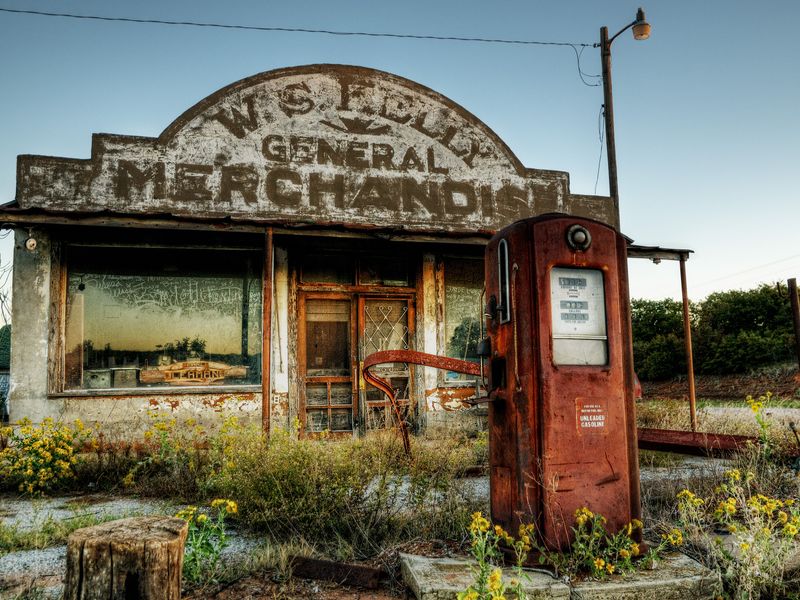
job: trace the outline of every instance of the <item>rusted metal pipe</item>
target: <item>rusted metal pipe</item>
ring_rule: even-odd
[[[685,454],[711,456],[725,455],[744,449],[749,443],[758,444],[757,438],[746,436],[684,431],[643,428],[638,428],[638,448],[646,450],[652,450]]]
[[[680,272],[682,293],[683,311],[683,321],[686,359],[687,363],[687,374],[689,389],[689,402],[691,430],[697,432],[696,399],[695,380],[693,366],[693,355],[689,306],[685,265],[686,258],[681,254],[680,261]]]
[[[274,254],[273,235],[273,227],[268,227],[265,232],[262,301],[263,308],[262,335],[262,427],[263,432],[269,435],[270,429],[271,407],[271,352],[272,344],[271,340],[272,326],[273,271]]]
[[[798,366],[800,369],[800,302],[798,298],[798,291],[796,278],[792,278],[787,281],[789,294],[790,298],[794,329],[795,343],[796,355],[797,353]]]
[[[390,383],[370,372],[370,368],[379,364],[400,362],[426,366],[478,376],[481,376],[481,366],[476,363],[409,350],[388,350],[371,353],[363,362],[362,373],[366,382],[382,391],[389,399],[394,413],[396,417],[406,455],[411,456],[410,442],[407,424],[403,418],[396,400],[396,394]]]

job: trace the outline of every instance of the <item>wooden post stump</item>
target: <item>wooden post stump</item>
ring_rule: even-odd
[[[184,548],[189,525],[182,519],[159,516],[122,519],[77,530],[69,536],[67,544],[67,564],[64,599],[69,600],[179,600],[181,595],[181,584]]]

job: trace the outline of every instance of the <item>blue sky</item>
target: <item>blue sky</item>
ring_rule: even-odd
[[[495,130],[528,167],[568,171],[573,193],[594,193],[600,148],[597,128],[603,88],[584,86],[578,75],[575,53],[568,47],[520,46],[226,30],[72,20],[0,13],[0,202],[14,199],[16,155],[25,153],[88,158],[92,132],[156,136],[183,111],[217,89],[243,77],[279,67],[324,62],[360,65],[389,71],[431,87],[464,106]],[[688,263],[690,297],[700,299],[711,292],[800,276],[800,195],[795,181],[800,170],[800,56],[795,40],[800,4],[789,0],[775,2],[652,0],[643,6],[653,27],[651,39],[637,43],[627,31],[613,45],[613,74],[622,230],[641,244],[689,248],[697,252]],[[571,0],[567,2],[432,0],[311,2],[228,1],[0,0],[0,7],[100,15],[276,26],[594,43],[602,25],[608,25],[612,34],[632,20],[639,4],[622,1]],[[677,264],[632,261],[630,273],[632,297],[680,297]],[[580,62],[584,73],[599,74],[599,50],[587,47]],[[608,192],[605,155],[595,193]],[[7,262],[11,246],[0,244],[0,260]]]

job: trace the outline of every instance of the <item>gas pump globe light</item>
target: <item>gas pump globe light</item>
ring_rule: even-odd
[[[572,250],[584,252],[589,248],[592,242],[591,234],[589,232],[586,228],[577,224],[573,224],[567,231],[567,244]]]

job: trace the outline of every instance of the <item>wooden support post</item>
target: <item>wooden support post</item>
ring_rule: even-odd
[[[685,344],[685,348],[687,367],[687,375],[689,387],[689,399],[691,430],[697,432],[696,400],[695,383],[693,364],[693,355],[691,333],[691,329],[685,265],[686,257],[681,253],[680,260],[680,272],[682,292],[683,312],[683,321]]]
[[[122,599],[145,600],[180,600],[184,547],[189,525],[182,519],[159,516],[151,516],[118,520],[77,530],[70,534],[67,544],[67,558],[64,600],[113,600]]]
[[[800,301],[798,297],[797,281],[796,278],[792,278],[787,281],[793,319],[795,342],[795,346],[798,363],[798,368],[800,368]]]
[[[268,435],[270,431],[271,405],[271,355],[272,339],[271,335],[272,327],[273,286],[274,268],[273,230],[270,226],[266,231],[265,240],[262,304],[263,321],[262,326],[262,430]]]

